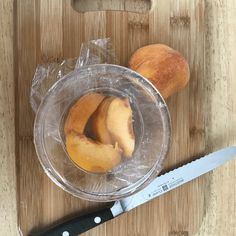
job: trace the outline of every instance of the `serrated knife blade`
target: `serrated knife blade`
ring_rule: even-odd
[[[120,201],[121,206],[124,211],[128,211],[163,194],[172,190],[192,180],[197,178],[202,175],[222,165],[233,158],[236,154],[236,147],[230,147],[215,152],[198,159],[180,167],[173,170],[165,174],[158,177],[145,188],[141,191],[135,194]]]
[[[215,152],[198,159],[171,171],[158,177],[146,187],[141,191],[131,196],[115,202],[111,208],[107,208],[69,220],[46,231],[42,233],[38,234],[30,234],[29,236],[75,236],[84,232],[118,216],[135,208],[143,204],[156,198],[161,195],[166,193],[192,180],[197,178],[202,175],[222,165],[236,156],[236,147],[232,146]]]

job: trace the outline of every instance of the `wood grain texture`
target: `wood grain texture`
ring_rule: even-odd
[[[206,14],[207,27],[206,28],[206,77],[209,79],[206,81],[207,97],[207,121],[206,125],[207,129],[207,150],[210,151],[223,147],[236,144],[236,81],[235,77],[236,73],[236,52],[235,48],[236,38],[236,2],[228,0],[226,1],[216,1],[206,0],[207,9]],[[214,171],[211,175],[210,186],[209,203],[206,207],[205,216],[197,236],[210,236],[219,235],[236,236],[236,160],[234,159],[222,167]]]
[[[15,118],[14,105],[15,104],[14,97],[14,74],[13,63],[14,59],[13,54],[13,0],[8,0],[6,1],[0,1],[0,235],[15,235],[17,227],[16,226],[16,197],[15,154],[15,131],[14,122]]]
[[[30,82],[37,63],[58,60],[64,56],[71,57],[79,54],[79,45],[83,41],[106,37],[112,37],[121,64],[126,65],[128,59],[135,50],[150,43],[165,43],[180,51],[190,63],[191,71],[191,81],[189,87],[169,100],[168,104],[172,118],[173,130],[173,143],[166,164],[166,168],[172,168],[183,163],[187,162],[204,153],[205,147],[205,138],[204,101],[205,94],[204,85],[204,0],[193,1],[187,0],[174,1],[158,0],[155,6],[150,14],[142,14],[122,12],[88,12],[76,15],[73,11],[69,1],[50,1],[44,0],[26,2],[17,1],[18,28],[23,30],[18,30],[19,68],[23,72],[18,74],[18,96],[24,93],[24,100],[17,104],[19,108],[19,151],[18,155],[20,163],[17,174],[21,177],[19,183],[19,193],[21,204],[19,208],[19,221],[22,232],[26,233],[34,227],[40,228],[69,215],[85,209],[93,204],[72,197],[58,188],[44,175],[37,162],[32,141],[32,116],[26,117],[20,110],[31,110],[27,100],[30,90]],[[201,225],[205,204],[205,199],[208,193],[206,186],[207,178],[203,177],[131,212],[105,225],[92,230],[86,234],[91,235],[165,235],[186,232],[193,235]],[[31,16],[31,22],[25,19]],[[36,171],[27,173],[27,169]],[[31,192],[25,190],[30,186]],[[73,24],[74,18],[78,25]],[[193,214],[197,215],[192,221]],[[37,189],[42,190],[38,194]],[[76,40],[78,35],[78,45]]]
[[[78,55],[81,42],[85,40],[85,33],[87,39],[105,35],[113,38],[120,63],[125,64],[130,53],[137,47],[145,44],[146,36],[141,34],[142,30],[149,33],[148,39],[150,43],[161,42],[174,46],[183,52],[190,61],[191,66],[195,68],[202,65],[198,60],[202,50],[197,42],[202,37],[196,34],[198,29],[194,22],[199,22],[203,20],[199,11],[201,3],[205,2],[206,47],[205,60],[204,100],[205,126],[202,128],[202,116],[192,115],[191,107],[199,101],[195,98],[199,92],[199,81],[192,81],[187,89],[168,101],[173,119],[175,141],[166,165],[173,166],[184,157],[183,161],[204,151],[208,152],[230,144],[235,144],[236,122],[235,72],[236,55],[235,48],[236,31],[235,27],[236,15],[236,8],[234,0],[223,1],[219,0],[191,1],[184,0],[172,1],[159,0],[154,3],[160,8],[155,10],[148,17],[149,25],[148,29],[140,24],[136,24],[136,31],[130,22],[145,21],[142,16],[136,16],[130,13],[121,13],[101,12],[99,16],[101,28],[93,33],[91,28],[86,34],[87,27],[84,23],[84,15],[73,11],[66,0],[62,0],[63,8],[61,13],[61,6],[56,6],[56,14],[40,13],[40,9],[48,9],[56,2],[42,1],[31,1],[17,1],[17,17],[18,33],[15,37],[18,43],[16,76],[17,94],[22,97],[17,103],[18,118],[17,123],[18,150],[21,155],[17,155],[18,197],[19,220],[24,232],[33,227],[42,227],[56,218],[60,218],[77,212],[82,213],[98,205],[76,199],[54,186],[43,173],[36,158],[32,141],[32,124],[34,116],[28,104],[29,86],[36,64],[43,61],[63,57],[72,57]],[[209,175],[180,188],[115,220],[90,231],[86,235],[182,235],[215,236],[225,235],[234,236],[236,232],[235,211],[236,205],[235,160]],[[8,0],[0,3],[0,24],[1,56],[0,105],[3,110],[0,114],[1,133],[0,137],[1,157],[1,179],[0,188],[1,192],[0,235],[16,235],[14,180],[13,159],[14,133],[13,126],[14,122],[13,85],[13,48],[12,44],[13,22],[12,1]],[[55,43],[63,48],[55,51],[45,47],[41,47],[40,37],[43,24],[39,24],[41,20],[46,21],[50,19],[57,25],[57,30],[52,35],[62,35],[63,39]],[[120,33],[120,28],[129,33],[128,38],[135,38],[134,46],[124,35]],[[183,129],[177,126],[177,119],[190,122]],[[31,193],[25,194],[24,189],[29,189],[38,193],[36,197],[31,197]],[[179,39],[181,35],[188,38],[185,48]],[[192,72],[194,78],[199,78],[202,72],[197,69]],[[97,24],[92,20],[86,18],[87,24]],[[181,114],[175,109],[177,102],[180,106]],[[188,212],[182,218],[177,212]],[[180,149],[183,144],[188,147],[185,151]],[[201,143],[201,151],[194,140]],[[61,31],[59,26],[61,21],[64,27]],[[41,15],[46,15],[46,19],[40,19]],[[177,132],[181,132],[182,136],[177,137]],[[53,42],[48,37],[45,42]],[[192,13],[199,16],[196,20]],[[54,201],[49,196],[57,197]],[[20,163],[28,164],[20,167]],[[56,17],[62,14],[62,19]],[[118,24],[117,28],[111,25]],[[47,5],[40,6],[42,2]],[[191,96],[195,97],[186,101]],[[29,219],[28,223],[23,220]],[[133,34],[137,35],[136,39]]]

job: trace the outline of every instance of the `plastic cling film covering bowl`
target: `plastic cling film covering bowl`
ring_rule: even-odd
[[[107,65],[83,66],[104,63],[116,63],[115,55],[110,39],[99,39],[87,42],[82,45],[79,58],[66,59],[60,63],[53,63],[38,66],[34,78],[32,82],[31,95],[30,99],[33,110],[36,112],[41,102],[41,105],[36,117],[34,134],[36,150],[40,161],[45,171],[53,181],[67,191],[75,195],[89,200],[102,201],[109,201],[121,198],[141,189],[146,185],[160,172],[162,161],[168,149],[170,134],[170,124],[168,110],[165,103],[154,87],[142,77],[129,69],[113,65]],[[105,175],[90,174],[76,167],[72,162],[67,155],[65,147],[62,129],[64,119],[70,106],[82,95],[90,91],[92,91],[121,96],[128,97],[131,103],[134,114],[134,127],[136,138],[136,145],[134,157],[113,170],[112,172]],[[158,128],[160,133],[154,133]],[[82,67],[83,69],[75,70]]]
[[[111,40],[108,38],[103,39],[98,39],[89,41],[82,44],[79,58],[72,58],[66,59],[60,62],[55,62],[46,64],[38,65],[32,82],[31,88],[30,101],[32,109],[36,112],[42,100],[47,92],[53,84],[69,73],[77,69],[87,65],[99,64],[103,64],[107,63],[112,64],[117,64],[117,63]]]
[[[32,109],[36,112],[42,100],[50,88],[55,83],[64,76],[72,71],[76,68],[77,58],[70,58],[72,59],[63,60],[62,62],[58,63],[54,62],[54,63],[38,65],[33,79],[32,82],[31,88],[30,101]]]
[[[37,154],[42,165],[45,171],[54,182],[65,190],[76,196],[90,200],[99,201],[109,201],[120,199],[144,188],[148,183],[154,179],[161,170],[163,160],[166,155],[168,149],[170,137],[170,119],[167,107],[162,97],[152,84],[140,75],[127,68],[114,65],[92,65],[80,68],[66,75],[55,83],[46,94],[41,103],[37,112],[34,130],[34,140]],[[134,128],[136,140],[135,150],[132,158],[125,161],[110,172],[106,174],[94,174],[86,172],[75,166],[66,153],[62,130],[63,122],[69,108],[81,96],[92,91],[103,93],[107,93],[129,98],[133,110]]]

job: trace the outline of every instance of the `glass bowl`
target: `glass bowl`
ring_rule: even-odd
[[[171,133],[170,117],[166,103],[156,88],[146,79],[137,73],[127,68],[115,65],[105,64],[86,66],[76,70],[68,74],[54,84],[49,90],[40,105],[36,115],[34,129],[34,142],[37,154],[41,164],[44,170],[51,180],[64,190],[75,196],[92,201],[112,201],[121,199],[143,189],[149,183],[160,173],[163,161],[168,151]],[[111,171],[105,174],[95,174],[87,172],[77,167],[71,160],[66,152],[63,131],[64,121],[70,107],[83,95],[91,91],[122,97],[127,97],[130,101],[133,112],[133,123],[135,135],[135,150],[132,158],[125,161]]]

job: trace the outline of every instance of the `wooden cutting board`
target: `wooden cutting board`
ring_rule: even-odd
[[[191,79],[187,88],[171,98],[167,101],[172,119],[173,133],[171,149],[165,163],[165,169],[171,169],[190,161],[204,154],[205,146],[205,115],[204,62],[204,0],[153,0],[152,12],[143,14],[120,11],[102,11],[79,13],[72,8],[73,1],[67,0],[16,0],[16,13],[15,17],[16,33],[15,39],[16,51],[15,57],[16,67],[16,134],[18,213],[19,226],[24,236],[32,229],[40,229],[69,216],[81,214],[104,205],[85,201],[74,197],[65,192],[52,183],[44,173],[37,159],[33,143],[33,127],[34,115],[29,103],[29,97],[31,82],[37,64],[44,62],[58,61],[64,58],[79,56],[81,43],[93,39],[111,37],[120,65],[127,65],[128,59],[135,50],[141,46],[153,43],[164,43],[180,51],[189,60],[191,71]],[[112,221],[98,227],[84,234],[96,236],[147,236],[190,236],[197,232],[203,219],[209,192],[208,184],[210,176],[206,175],[129,212]],[[131,7],[141,10],[143,4],[136,3],[140,0],[130,0]],[[99,2],[106,1],[106,10],[113,0],[100,0]],[[120,1],[120,10],[131,8],[124,8],[124,1]]]

